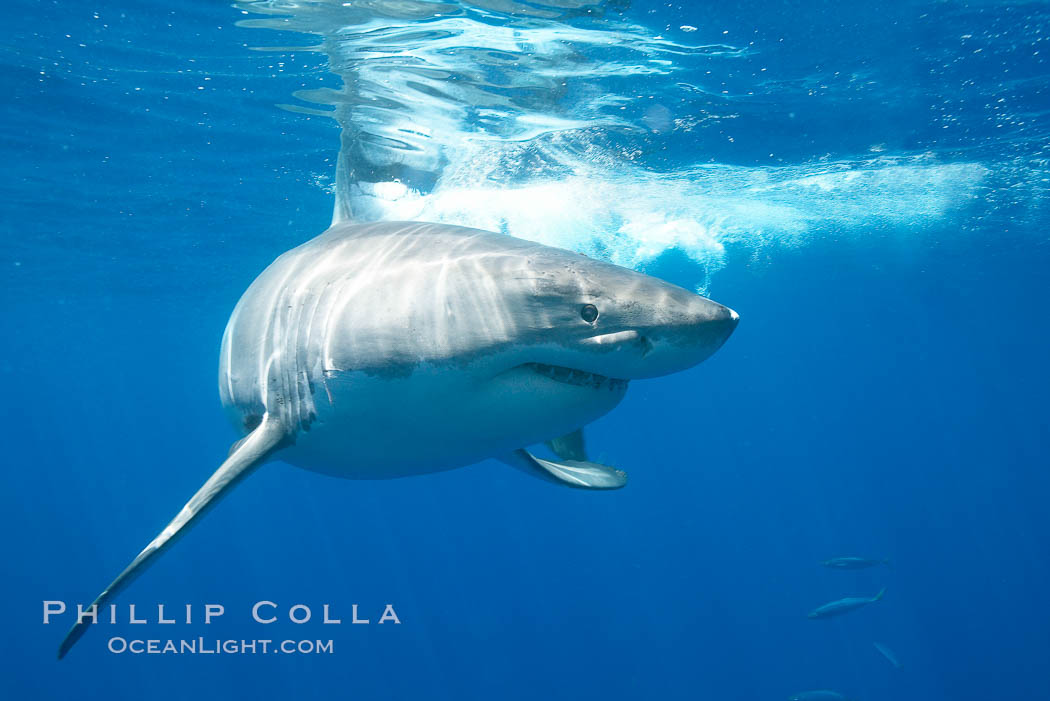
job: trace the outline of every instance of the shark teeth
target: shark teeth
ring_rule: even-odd
[[[562,383],[598,389],[607,389],[613,391],[622,391],[626,389],[628,384],[628,380],[615,379],[584,371],[559,366],[555,366],[538,363],[529,363],[525,366],[540,374]]]

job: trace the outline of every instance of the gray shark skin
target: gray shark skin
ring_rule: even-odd
[[[630,381],[680,372],[705,360],[725,342],[739,321],[733,310],[661,280],[570,252],[498,234],[455,226],[406,222],[339,223],[318,237],[280,256],[249,287],[231,315],[221,346],[219,382],[221,400],[232,423],[244,437],[232,445],[229,456],[172,521],[94,601],[99,609],[123,589],[240,480],[272,458],[316,472],[349,479],[388,479],[448,470],[493,457],[543,480],[585,489],[616,489],[626,484],[621,470],[587,461],[582,427],[617,407]],[[58,650],[60,659],[86,631],[91,619],[76,622]],[[524,448],[546,441],[558,459],[538,458]]]
[[[822,605],[808,614],[808,618],[813,619],[823,619],[835,617],[854,611],[875,602],[881,600],[886,590],[882,589],[875,596],[870,598],[864,597],[851,597],[838,600]]]

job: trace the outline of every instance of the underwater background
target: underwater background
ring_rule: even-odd
[[[516,699],[782,699],[826,688],[857,700],[1050,699],[1050,565],[1047,270],[1050,5],[1043,2],[501,2],[29,2],[8,4],[0,49],[3,290],[0,418],[5,446],[0,515],[5,555],[0,690],[5,698]],[[585,252],[695,288],[741,313],[741,324],[722,351],[688,373],[633,383],[622,405],[588,429],[593,457],[628,471],[628,487],[608,494],[556,488],[492,461],[445,473],[392,481],[339,481],[272,462],[247,480],[118,600],[121,607],[223,603],[227,614],[210,625],[99,625],[59,664],[54,655],[71,617],[42,625],[42,601],[89,602],[167,522],[221,461],[234,438],[216,394],[217,353],[226,321],[242,291],[275,256],[326,229],[335,203],[363,218],[409,218],[467,224]],[[110,637],[333,639],[333,655],[135,655],[105,650]],[[814,607],[847,596],[871,596],[886,587],[883,600],[831,621],[806,618]],[[289,606],[328,604],[343,626],[288,623]],[[889,559],[888,565],[838,572],[819,564],[837,555]],[[264,627],[249,621],[253,602],[277,601],[282,620]],[[402,624],[375,625],[385,603],[393,603]],[[349,625],[353,603],[373,625]]]

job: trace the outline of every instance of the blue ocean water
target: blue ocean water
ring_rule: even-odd
[[[854,700],[1049,698],[1050,550],[1046,322],[1049,8],[1044,2],[722,3],[473,2],[131,3],[116,0],[85,5],[19,1],[8,7],[0,83],[8,99],[2,134],[3,404],[6,635],[0,636],[4,698],[274,698],[446,699],[539,698],[785,699],[804,690],[833,689]],[[362,217],[398,216],[472,224],[587,252],[693,287],[738,310],[743,321],[722,351],[688,373],[633,383],[624,404],[589,428],[591,452],[630,473],[628,488],[608,494],[561,489],[491,462],[422,478],[342,482],[273,462],[253,475],[120,598],[123,622],[91,631],[62,662],[54,655],[71,617],[43,625],[44,600],[89,603],[214,471],[235,438],[216,397],[216,364],[223,327],[241,292],[276,255],[326,229],[337,197]],[[333,654],[155,655],[107,652],[109,638],[333,639]],[[873,595],[885,586],[884,599],[838,620],[807,620],[807,611],[836,598]],[[848,555],[887,558],[891,564],[850,573],[820,567],[821,560]],[[196,606],[194,624],[156,624],[155,605]],[[265,627],[250,621],[253,602],[276,601],[281,620]],[[285,618],[292,604],[310,605],[315,619],[299,626]],[[129,602],[154,619],[143,626],[126,623]],[[401,624],[376,624],[385,603],[395,605]],[[202,625],[206,603],[225,605],[222,619]],[[886,645],[902,663],[895,669],[872,644]],[[324,603],[343,625],[318,622]],[[350,625],[353,604],[372,625]]]

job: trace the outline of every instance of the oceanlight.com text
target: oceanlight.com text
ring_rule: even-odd
[[[226,639],[210,639],[202,637],[190,639],[128,639],[118,636],[109,638],[107,646],[109,652],[115,654],[233,654],[333,654],[334,650],[333,640],[290,640],[254,639],[250,640]]]

